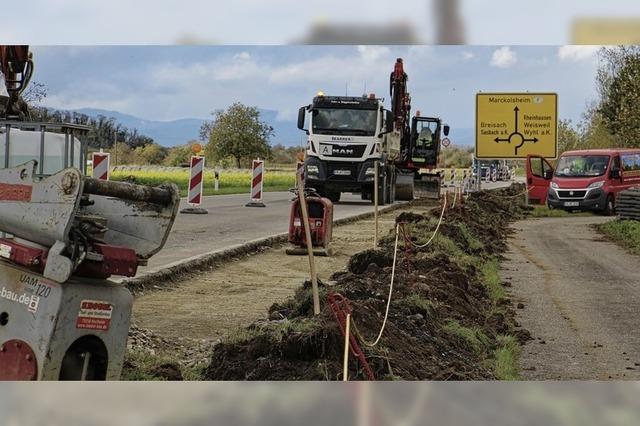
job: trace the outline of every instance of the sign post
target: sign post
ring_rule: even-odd
[[[476,98],[476,147],[475,154],[477,159],[509,159],[513,160],[526,159],[527,155],[537,155],[549,159],[557,159],[558,96],[554,93],[477,93]]]

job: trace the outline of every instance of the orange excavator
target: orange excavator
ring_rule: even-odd
[[[0,117],[8,119],[23,121],[28,117],[28,111],[27,104],[22,100],[21,95],[27,86],[33,73],[34,67],[30,52],[29,51],[29,46],[23,45],[0,45],[0,70],[3,76],[8,98],[0,97]]]

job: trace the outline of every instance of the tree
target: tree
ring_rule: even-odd
[[[258,157],[268,158],[270,154],[270,139],[274,134],[273,128],[260,120],[260,113],[256,107],[249,107],[239,103],[235,103],[225,111],[220,110],[215,112],[209,140],[205,151],[207,155],[215,161],[219,161],[231,156],[234,160],[239,169],[244,161],[247,165],[249,160]]]
[[[558,125],[558,152],[561,153],[571,150],[578,149],[581,143],[581,138],[579,134],[577,129],[573,127],[571,120],[564,120],[560,119]]]
[[[598,72],[597,80],[600,97],[600,105],[598,111],[602,118],[603,123],[616,140],[616,144],[627,147],[640,147],[640,46],[622,46],[622,47],[606,48],[602,49],[600,53],[601,63]]]
[[[164,166],[180,166],[184,164],[189,164],[192,153],[191,146],[195,141],[192,141],[185,145],[177,146],[170,148],[163,162]]]

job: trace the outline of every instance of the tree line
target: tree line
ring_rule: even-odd
[[[599,65],[595,83],[597,87],[598,98],[589,105],[578,123],[574,123],[570,120],[560,120],[558,131],[559,152],[579,149],[616,148],[640,148],[640,46],[623,46],[602,48],[598,53]]]

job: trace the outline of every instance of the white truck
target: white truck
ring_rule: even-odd
[[[411,119],[411,98],[407,90],[408,75],[404,72],[403,58],[398,58],[390,77],[391,110],[386,110],[381,99],[372,94],[359,97],[337,96],[326,96],[320,91],[311,104],[300,108],[298,118],[298,128],[305,131],[308,136],[305,165],[305,186],[314,188],[319,194],[335,202],[339,201],[342,192],[360,193],[363,199],[374,200],[375,165],[378,161],[378,204],[394,203],[396,197],[401,200],[413,200],[415,187],[428,198],[438,198],[440,194],[441,175],[436,172],[442,135],[449,135],[449,127],[436,117],[422,117],[419,112]]]
[[[316,189],[319,194],[337,202],[342,192],[360,193],[363,199],[372,199],[375,171],[375,161],[379,161],[379,204],[390,203],[395,200],[395,166],[393,160],[400,154],[402,135],[393,129],[393,117],[390,111],[384,109],[382,100],[372,95],[360,97],[328,96],[320,93],[313,100],[312,104],[299,110],[298,127],[308,133],[308,139],[305,164],[305,181],[307,186]],[[305,128],[306,114],[309,113],[308,128]]]

